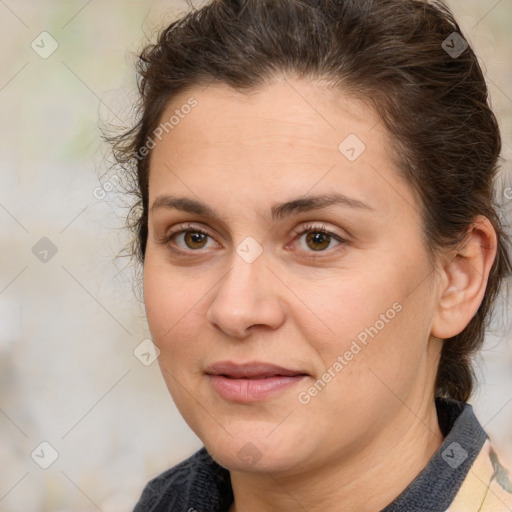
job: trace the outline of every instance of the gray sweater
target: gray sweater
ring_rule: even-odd
[[[436,398],[436,405],[439,424],[445,440],[424,469],[393,502],[384,508],[381,512],[445,512],[455,498],[471,467],[487,439],[487,435],[476,418],[471,405],[453,400]],[[217,464],[204,447],[189,458],[150,481],[145,488],[133,512],[227,512],[233,501],[233,496],[229,471]],[[463,452],[464,460],[456,460]]]

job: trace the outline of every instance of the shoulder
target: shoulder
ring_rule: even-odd
[[[229,472],[214,461],[204,447],[182,462],[160,474],[146,485],[138,502],[133,512],[165,512],[170,511],[177,512],[181,511],[186,512],[198,508],[206,498],[211,504],[219,502],[219,511],[221,498],[225,497],[230,498],[231,489]]]
[[[502,455],[498,455],[490,440],[486,441],[453,502],[447,512],[463,512],[477,510],[481,512],[502,512],[506,510],[512,510],[512,477],[509,470],[511,462]]]
[[[435,398],[439,424],[445,440],[425,468],[392,503],[381,512],[405,512],[420,510],[424,512],[497,512],[512,511],[510,478],[501,456],[499,460],[487,434],[476,417],[470,404],[446,398]]]

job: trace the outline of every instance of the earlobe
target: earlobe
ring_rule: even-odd
[[[478,216],[471,225],[462,243],[459,247],[452,252],[450,258],[443,266],[442,270],[443,278],[440,282],[438,305],[433,319],[431,335],[441,339],[451,338],[462,332],[476,313],[484,297],[490,271],[496,255],[497,247],[497,236],[491,223],[485,216]]]

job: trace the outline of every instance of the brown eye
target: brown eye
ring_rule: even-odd
[[[306,243],[312,250],[317,251],[321,251],[329,247],[332,237],[326,233],[320,232],[313,232],[308,233],[306,237]]]
[[[201,232],[188,231],[184,233],[184,241],[188,248],[193,249],[200,249],[204,247],[207,241],[208,236]]]
[[[329,249],[338,247],[348,245],[348,241],[342,238],[322,225],[309,225],[303,227],[294,233],[299,247],[304,253],[310,253],[309,256],[313,256],[311,252],[324,253],[332,253]]]
[[[207,232],[200,228],[192,225],[183,225],[166,237],[163,243],[169,247],[173,252],[190,253],[196,251],[198,252],[202,249],[210,247],[218,247],[218,245],[212,237]]]

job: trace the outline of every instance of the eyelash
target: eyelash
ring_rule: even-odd
[[[294,241],[298,239],[307,233],[311,232],[316,233],[320,233],[330,237],[332,239],[336,240],[340,244],[332,248],[327,250],[321,251],[306,251],[309,253],[314,253],[305,256],[311,258],[317,258],[316,254],[320,254],[325,253],[329,254],[336,250],[336,247],[344,246],[348,245],[348,241],[335,233],[331,231],[323,225],[308,224],[298,229],[293,231]]]
[[[163,244],[168,246],[170,250],[176,253],[182,254],[194,252],[200,252],[200,249],[196,250],[188,249],[190,250],[177,249],[171,246],[170,243],[174,237],[187,232],[200,233],[211,238],[212,238],[207,231],[200,227],[192,225],[182,225],[175,231],[171,233],[162,240]],[[346,246],[349,242],[328,229],[323,225],[310,224],[293,231],[294,241],[303,235],[310,232],[321,233],[332,238],[338,242],[340,246]],[[306,251],[311,252],[318,254],[332,252],[335,248],[322,251]],[[309,255],[305,257],[315,258],[319,256],[313,255]]]

